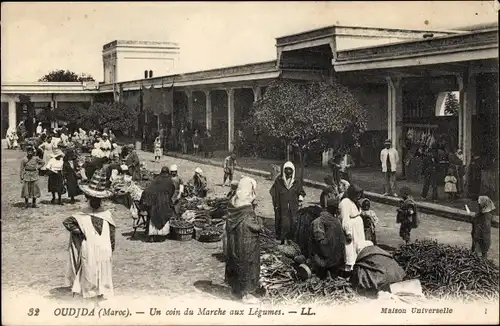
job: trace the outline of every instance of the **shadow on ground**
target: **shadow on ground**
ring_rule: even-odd
[[[234,298],[231,293],[231,289],[229,287],[222,285],[218,284],[214,284],[212,281],[208,280],[200,280],[195,282],[194,281],[194,286],[199,290],[223,300],[234,300]]]

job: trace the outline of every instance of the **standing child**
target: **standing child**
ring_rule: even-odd
[[[162,150],[163,152],[160,136],[156,137],[154,144],[154,148],[155,162],[159,162],[162,155]]]
[[[407,244],[410,242],[411,230],[418,227],[417,209],[416,204],[412,198],[410,189],[404,186],[400,191],[400,195],[402,199],[400,206],[397,211],[397,223],[400,223],[400,236]]]
[[[450,200],[456,199],[457,193],[457,181],[458,181],[454,174],[454,170],[450,167],[447,172],[447,174],[444,181],[445,183],[444,192],[448,194],[449,201]]]
[[[229,182],[232,182],[234,174],[235,166],[237,165],[236,158],[236,154],[232,153],[231,155],[225,158],[224,165],[224,171],[223,186],[225,186],[227,178],[228,180],[229,178]]]
[[[375,212],[371,208],[371,203],[369,199],[363,198],[360,202],[361,210],[360,214],[363,220],[365,237],[366,241],[371,241],[375,245],[377,245],[376,234],[376,225],[378,224],[379,220]]]
[[[475,216],[475,217],[472,221],[472,252],[482,256],[483,258],[487,258],[487,254],[491,244],[491,229],[492,213],[495,209],[495,205],[489,197],[485,196],[479,196],[478,200],[479,212]]]
[[[194,151],[194,155],[197,156],[198,156],[200,144],[201,144],[201,138],[200,138],[198,130],[195,130],[195,132],[192,139]]]
[[[49,174],[48,183],[48,191],[52,194],[52,198],[51,203],[55,205],[56,199],[56,193],[58,198],[58,204],[63,205],[62,201],[61,196],[65,191],[63,174],[62,173],[63,161],[64,153],[59,149],[55,149],[53,154],[53,158],[47,163],[46,168]]]
[[[39,198],[41,194],[40,189],[38,183],[39,175],[39,171],[40,167],[44,166],[44,161],[39,157],[34,155],[34,147],[27,147],[27,156],[21,161],[20,176],[23,186],[21,193],[21,197],[25,199],[25,207],[28,208],[29,206],[29,199],[32,198],[32,207],[36,209],[36,198]]]

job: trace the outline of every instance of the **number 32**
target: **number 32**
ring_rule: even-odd
[[[38,316],[40,311],[40,309],[38,308],[30,308],[28,314],[28,316]]]

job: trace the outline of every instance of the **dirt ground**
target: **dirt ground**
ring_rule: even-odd
[[[79,207],[86,204],[82,196],[75,205],[68,204],[67,198],[64,206],[50,205],[50,196],[47,192],[47,179],[41,176],[40,184],[42,195],[38,209],[22,209],[22,201],[20,197],[21,185],[19,178],[19,163],[24,154],[19,151],[2,150],[2,289],[17,293],[27,292],[35,292],[47,298],[58,297],[58,289],[66,285],[65,275],[68,261],[68,254],[67,250],[69,235],[62,224],[64,219],[77,211]],[[222,285],[225,266],[215,256],[222,251],[222,243],[205,244],[196,241],[182,242],[168,240],[162,243],[146,243],[141,236],[131,240],[132,220],[127,210],[123,207],[108,203],[115,211],[115,220],[117,224],[116,248],[113,258],[113,279],[116,296],[142,293],[146,292],[153,295],[164,296],[184,295],[192,293],[203,296],[204,291],[200,291],[200,281],[209,280]],[[421,226],[412,235],[413,239],[433,238],[446,243],[470,246],[470,225],[465,223],[429,215],[421,214]],[[393,248],[401,244],[395,219],[395,207],[374,203],[373,207],[381,220],[378,236],[379,242],[386,248]],[[198,164],[187,161],[167,157],[163,157],[161,163],[152,163],[153,154],[141,153],[141,158],[149,169],[158,172],[163,165],[177,164],[182,178],[187,181]],[[266,218],[266,225],[273,225],[271,204],[268,192],[272,182],[259,177],[254,177],[258,184],[257,213]],[[209,196],[214,197],[227,193],[228,188],[222,188],[222,168],[200,165],[208,179],[210,190]],[[498,264],[498,229],[493,229],[492,236],[491,256]],[[319,190],[306,188],[306,205],[315,203],[319,197]],[[237,172],[236,179],[242,175]]]

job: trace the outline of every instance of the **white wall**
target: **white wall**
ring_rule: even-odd
[[[152,55],[147,53],[122,53],[118,55],[117,62],[117,82],[129,81],[134,80],[143,79],[145,70],[153,70],[153,77],[157,77],[174,74],[176,66],[176,58],[173,58],[172,55],[160,53]]]
[[[366,37],[344,36],[336,36],[336,47],[337,51],[359,48],[385,44],[401,42],[408,41],[408,39],[395,38],[385,37],[387,38],[371,37]]]

